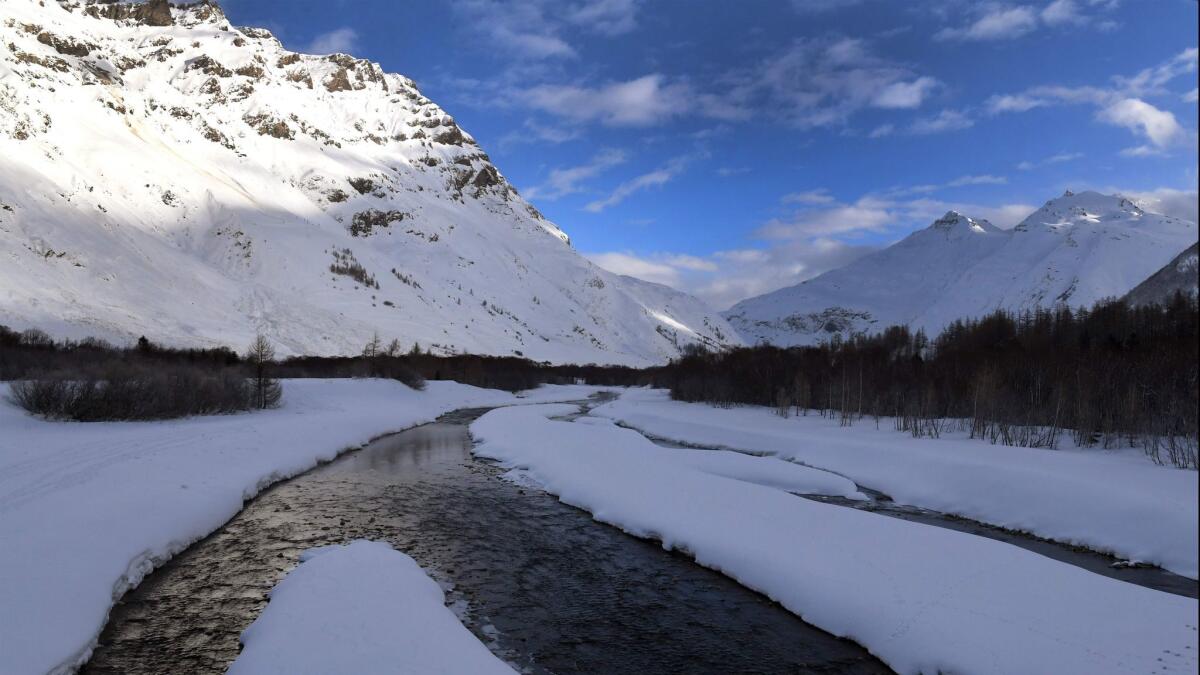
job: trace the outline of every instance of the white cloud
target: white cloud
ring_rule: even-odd
[[[817,238],[803,241],[779,241],[763,248],[749,248],[718,251],[706,256],[654,253],[641,255],[628,251],[585,254],[596,264],[610,271],[664,284],[693,294],[715,308],[724,309],[740,300],[801,282],[826,271],[840,267],[876,249],[870,246],[853,245],[827,238]]]
[[[321,55],[339,53],[353,54],[357,49],[358,34],[353,28],[341,27],[315,37],[302,51],[308,53]]]
[[[752,170],[748,167],[719,167],[716,172],[719,177],[730,177],[745,174]]]
[[[1072,0],[1055,0],[1041,10],[1040,15],[1043,22],[1050,26],[1069,24],[1078,25],[1086,22],[1086,18],[1081,14],[1078,5]]]
[[[639,0],[589,0],[569,7],[566,16],[571,23],[608,36],[617,36],[633,31],[637,26],[637,16],[639,8]]]
[[[1096,119],[1103,123],[1123,127],[1149,142],[1126,150],[1121,153],[1127,156],[1141,156],[1164,153],[1170,148],[1185,142],[1194,135],[1186,131],[1171,112],[1159,108],[1144,99],[1149,96],[1170,94],[1165,85],[1175,78],[1195,71],[1200,50],[1190,48],[1155,66],[1141,70],[1132,77],[1112,77],[1113,84],[1108,88],[1091,86],[1071,87],[1052,85],[1035,87],[1018,94],[992,96],[985,105],[992,114],[1008,112],[1022,112],[1038,107],[1060,104],[1087,104],[1097,107]]]
[[[689,156],[682,156],[671,160],[658,169],[636,177],[617,186],[608,197],[591,202],[584,207],[588,212],[599,213],[622,202],[634,194],[647,189],[664,185],[682,173],[693,158]]]
[[[1155,66],[1144,69],[1128,79],[1120,76],[1115,78],[1116,88],[1126,95],[1135,96],[1145,96],[1165,93],[1165,85],[1177,77],[1197,71],[1197,58],[1200,58],[1200,49],[1189,47],[1175,56]]]
[[[792,193],[786,201],[806,205],[789,218],[775,219],[764,224],[754,236],[767,240],[763,246],[728,249],[701,256],[664,253],[639,254],[630,251],[590,254],[589,258],[606,269],[669,285],[693,294],[717,308],[725,308],[743,299],[795,284],[846,264],[878,248],[874,245],[858,245],[852,239],[869,232],[899,235],[905,231],[923,228],[950,210],[985,219],[1000,227],[1011,228],[1035,210],[1036,206],[1017,203],[984,205],[925,198],[906,200],[868,194],[849,204],[838,203],[823,190]],[[944,184],[986,184],[999,182],[999,176],[961,176]]]
[[[1008,183],[1007,178],[988,174],[982,175],[964,175],[949,181],[946,185],[950,187],[956,187],[974,185],[998,185]]]
[[[615,274],[631,276],[647,281],[680,288],[681,275],[680,270],[665,262],[657,262],[651,259],[638,256],[628,252],[611,252],[584,254],[595,264]]]
[[[1040,8],[1028,4],[1017,5],[1001,2],[982,2],[972,6],[971,20],[960,26],[943,28],[934,35],[935,39],[946,40],[994,41],[1019,38],[1043,27],[1054,28],[1076,27],[1090,25],[1101,31],[1113,30],[1117,25],[1114,21],[1100,18],[1096,13],[1113,9],[1119,3],[1102,0],[1087,0],[1085,9],[1077,0],[1055,0]]]
[[[797,239],[820,236],[883,231],[896,222],[896,215],[890,211],[891,203],[872,196],[866,196],[851,204],[824,204],[818,208],[810,208],[799,210],[787,218],[776,218],[765,223],[757,232],[758,236],[768,239]]]
[[[828,193],[827,188],[820,188],[814,190],[795,192],[784,195],[780,201],[785,204],[827,204],[835,201],[834,197]]]
[[[602,150],[585,164],[573,167],[553,169],[543,183],[524,190],[525,199],[552,201],[567,195],[583,191],[580,183],[626,161],[626,155],[622,150]]]
[[[1196,103],[1200,97],[1200,92],[1197,88],[1193,88],[1190,92],[1188,92],[1181,97],[1183,101],[1188,102]]]
[[[686,111],[691,95],[689,88],[681,84],[668,84],[662,74],[651,74],[630,81],[610,83],[593,88],[575,85],[540,85],[526,90],[525,97],[528,104],[535,108],[580,122],[596,121],[613,126],[645,126],[664,122]]]
[[[757,109],[768,110],[801,128],[811,128],[841,124],[858,111],[868,108],[917,108],[940,84],[936,79],[916,73],[909,66],[876,55],[865,40],[848,38],[806,38],[798,40],[754,66],[731,71],[717,81],[723,87],[722,100],[735,102],[738,110]]]
[[[956,28],[944,28],[935,35],[936,38],[946,40],[954,39],[961,40],[993,40],[1010,39],[1022,36],[1036,29],[1038,25],[1038,15],[1031,6],[1006,7],[1002,6],[990,6],[974,21],[968,25]]]
[[[944,109],[934,116],[916,119],[909,128],[910,133],[918,135],[926,135],[966,129],[974,125],[974,121],[969,116],[963,112],[950,109]]]
[[[919,107],[928,94],[937,87],[938,81],[932,77],[922,76],[910,82],[896,82],[882,88],[872,102],[874,106],[882,108],[907,109]]]
[[[1007,112],[1023,112],[1048,104],[1045,100],[1022,94],[1015,95],[996,95],[989,98],[985,105],[992,114]]]
[[[579,56],[565,35],[571,31],[582,31],[613,37],[636,30],[640,0],[579,0],[572,2],[553,0],[524,0],[517,2],[507,2],[500,0],[455,0],[454,5],[465,23],[474,31],[488,38],[489,43],[520,58],[538,60],[570,59]]]
[[[922,198],[902,203],[898,208],[907,222],[922,228],[952,209],[973,218],[987,220],[998,227],[1008,229],[1013,227],[1036,210],[1037,206],[1021,203],[1012,203],[996,205],[990,205]]]
[[[562,23],[550,15],[543,3],[538,1],[505,3],[494,0],[459,0],[453,4],[470,28],[487,37],[489,44],[523,58],[541,59],[554,58],[573,58],[578,54],[560,35]]]
[[[891,135],[895,130],[894,124],[889,123],[885,123],[874,128],[869,134],[869,138],[882,138]]]
[[[862,0],[791,0],[791,4],[796,11],[802,13],[817,13],[840,9],[852,6],[859,4]]]
[[[1136,134],[1144,136],[1156,148],[1160,150],[1174,144],[1187,135],[1171,112],[1162,110],[1140,99],[1134,98],[1127,98],[1114,101],[1097,112],[1097,118],[1106,123],[1127,128]]]
[[[1184,219],[1194,223],[1200,222],[1200,195],[1195,188],[1188,190],[1183,190],[1171,188],[1160,188],[1152,190],[1139,191],[1121,190],[1110,187],[1106,192],[1111,192],[1121,194],[1135,201],[1145,210]]]
[[[1028,160],[1020,162],[1017,166],[1018,170],[1027,171],[1043,166],[1061,163],[1068,162],[1084,157],[1084,153],[1076,152],[1071,153],[1061,153],[1049,156],[1039,160]]]

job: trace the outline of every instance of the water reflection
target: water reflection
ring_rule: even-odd
[[[472,458],[466,424],[478,410],[386,438],[264,493],[222,529],[165,565],[116,607],[87,673],[221,673],[238,653],[238,635],[259,614],[269,591],[305,548],[363,537],[386,540],[412,556],[449,589],[448,597],[467,625],[496,652],[527,673],[801,673],[810,672],[885,673],[888,669],[855,644],[817,630],[765,598],[654,543],[634,539],[541,492],[500,480],[498,468]]]

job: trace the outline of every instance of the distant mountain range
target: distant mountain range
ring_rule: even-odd
[[[356,354],[373,334],[435,351],[514,355],[558,362],[648,364],[664,362],[692,342],[716,350],[740,341],[721,316],[684,292],[603,271],[573,250],[566,234],[520,197],[471,136],[404,76],[384,72],[378,64],[341,54],[314,56],[287,51],[266,29],[233,27],[216,3],[3,0],[0,9],[0,197],[0,325],[42,328],[59,337],[95,336],[124,342],[140,335],[174,346],[244,346],[257,331],[267,334],[285,354]]]
[[[897,323],[935,333],[955,319],[979,316],[999,308],[1015,311],[1066,304],[1072,306],[1090,305],[1104,297],[1121,297],[1191,246],[1191,285],[1195,286],[1196,223],[1148,212],[1124,197],[1093,192],[1068,193],[1047,203],[1009,231],[954,211],[889,247],[797,285],[739,302],[723,314],[748,343],[767,342],[780,345],[812,344],[833,336],[875,331]],[[1183,282],[1188,259],[1185,253],[1179,277]]]

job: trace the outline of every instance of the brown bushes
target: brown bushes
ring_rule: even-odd
[[[10,389],[12,400],[26,411],[49,418],[84,422],[116,420],[157,420],[199,415],[231,413],[258,407],[273,407],[279,404],[281,390],[277,387],[267,396],[256,390],[253,382],[234,370],[209,371],[200,367],[176,365],[165,368],[125,367],[110,366],[102,375],[79,378],[49,377],[13,382]]]

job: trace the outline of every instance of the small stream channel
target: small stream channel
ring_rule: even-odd
[[[367,447],[263,492],[230,522],[153,573],[115,607],[85,674],[221,673],[239,652],[238,635],[262,612],[269,590],[296,564],[299,552],[310,547],[362,538],[385,540],[412,557],[448,590],[448,598],[467,626],[503,659],[529,673],[889,673],[889,669],[857,645],[810,626],[780,606],[685,557],[596,522],[587,513],[564,505],[551,495],[501,480],[499,468],[471,457],[467,424],[485,411],[467,410],[447,415],[437,422],[380,439]]]
[[[1004,542],[1103,576],[1161,591],[1192,598],[1200,598],[1200,581],[1181,576],[1155,566],[1130,564],[1117,558],[1082,547],[1078,547],[920,507],[898,504],[889,496],[884,493],[856,484],[859,490],[870,498],[865,501],[833,496],[800,494],[796,496],[826,503],[868,511],[900,519],[967,533]],[[636,431],[658,446],[680,449],[686,448],[698,451],[713,451],[713,449],[679,442],[653,435],[626,425],[620,426]]]

